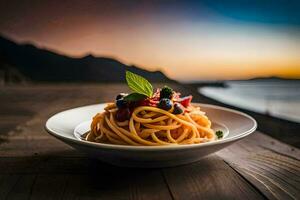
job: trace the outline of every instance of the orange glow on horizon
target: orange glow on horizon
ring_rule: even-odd
[[[183,81],[207,79],[239,79],[259,77],[276,76],[288,78],[300,78],[300,30],[296,28],[282,27],[274,27],[258,24],[249,24],[210,22],[204,20],[188,21],[183,18],[155,13],[155,8],[137,9],[137,12],[122,13],[116,16],[103,8],[103,16],[99,17],[94,13],[99,13],[100,8],[90,11],[94,7],[90,4],[89,13],[79,16],[66,13],[60,18],[52,14],[43,18],[47,23],[38,21],[34,15],[29,13],[26,20],[33,21],[33,28],[26,27],[22,24],[4,24],[1,33],[18,42],[31,42],[39,47],[49,49],[73,57],[78,57],[90,54],[97,56],[115,58],[126,64],[132,64],[150,70],[161,70],[171,78]],[[53,4],[53,12],[57,12]]]

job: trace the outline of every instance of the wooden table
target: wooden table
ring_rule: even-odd
[[[0,88],[0,199],[164,199],[285,199],[300,199],[300,150],[275,140],[261,132],[256,132],[247,138],[235,144],[196,163],[177,167],[160,169],[140,169],[120,168],[102,163],[98,160],[85,157],[82,153],[75,150],[46,133],[43,126],[48,117],[56,112],[73,107],[108,101],[118,93],[128,89],[125,85],[115,84],[81,85],[47,85],[5,86]],[[189,93],[188,89],[180,85],[172,85],[177,89]]]

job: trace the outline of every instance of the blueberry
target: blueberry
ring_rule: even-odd
[[[130,109],[128,108],[123,108],[118,110],[117,109],[116,116],[116,120],[120,122],[122,122],[130,119],[130,114],[131,116]]]
[[[179,103],[175,103],[174,106],[173,114],[181,114],[185,111],[184,110],[183,106]]]
[[[126,107],[127,106],[127,102],[122,98],[117,100],[116,101],[116,105],[119,109],[122,108]]]
[[[116,96],[116,100],[118,100],[128,95],[127,93],[121,93]]]
[[[158,104],[158,107],[164,110],[170,110],[172,108],[173,104],[171,100],[167,98],[164,98],[160,100]]]

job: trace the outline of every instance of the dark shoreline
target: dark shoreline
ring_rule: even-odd
[[[221,102],[202,95],[198,92],[198,88],[206,86],[209,84],[184,84],[184,88],[185,87],[192,92],[194,98],[193,100],[203,103],[212,104],[216,105],[223,106],[241,111],[246,113],[250,115],[255,118],[258,123],[258,130],[267,134],[283,142],[287,143],[296,147],[300,149],[300,135],[297,133],[300,129],[300,123],[298,123],[278,118],[264,114],[257,113],[252,111],[225,104]],[[217,84],[216,87],[225,87],[221,84]]]

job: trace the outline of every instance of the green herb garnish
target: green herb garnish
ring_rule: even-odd
[[[217,133],[216,134],[218,138],[219,139],[223,137],[223,131],[219,130],[215,132]]]
[[[132,93],[128,95],[123,98],[125,101],[130,101],[128,102],[133,101],[138,101],[144,99],[145,99],[148,97],[142,94],[136,93]]]
[[[143,77],[133,73],[129,71],[126,71],[126,80],[129,87],[134,93],[132,94],[137,93],[143,95],[147,97],[152,97],[153,93],[153,88],[149,81],[144,78]],[[135,96],[137,96],[136,94]]]

